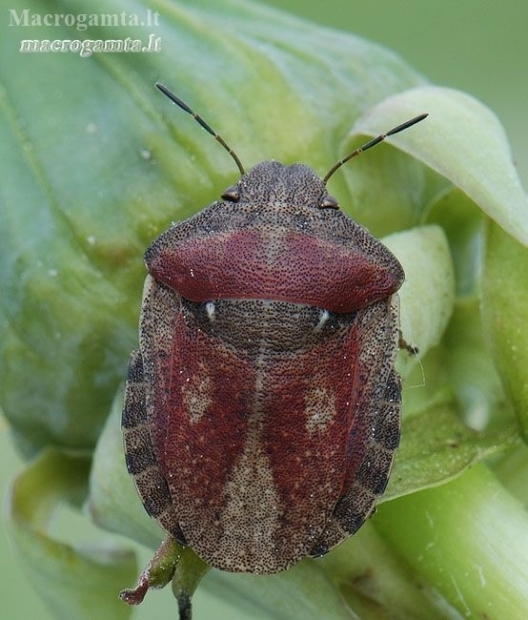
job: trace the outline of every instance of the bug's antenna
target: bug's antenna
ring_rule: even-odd
[[[425,119],[428,115],[426,112],[413,118],[397,126],[385,133],[378,136],[355,150],[344,158],[337,162],[328,172],[323,179],[323,183],[326,184],[330,177],[342,166],[351,159],[359,155],[365,151],[382,142],[387,137],[398,133]]]
[[[203,128],[217,140],[231,156],[235,162],[241,174],[244,175],[245,171],[241,162],[237,155],[217,132],[215,132],[205,120],[191,109],[186,103],[179,98],[161,83],[156,83],[156,87],[172,101],[182,109],[193,117],[200,125]]]

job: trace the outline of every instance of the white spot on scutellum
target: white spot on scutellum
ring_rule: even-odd
[[[211,406],[212,402],[210,395],[211,391],[211,381],[204,369],[203,373],[192,379],[187,378],[187,384],[183,393],[183,397],[185,408],[189,415],[189,419],[191,423],[197,423],[201,421],[204,415]]]
[[[307,392],[305,399],[306,430],[311,434],[318,432],[324,432],[333,420],[336,414],[335,399],[333,395],[325,389],[318,387]]]

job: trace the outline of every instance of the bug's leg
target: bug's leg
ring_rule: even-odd
[[[162,588],[172,580],[181,557],[181,548],[177,543],[172,536],[168,536],[157,549],[155,554],[141,573],[135,588],[122,590],[119,596],[121,600],[129,605],[137,605],[141,603],[150,588]]]
[[[399,330],[399,348],[402,349],[406,350],[410,355],[412,355],[416,356],[419,352],[419,350],[417,346],[409,343],[404,339],[401,330]]]

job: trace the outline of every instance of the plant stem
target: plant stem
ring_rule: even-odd
[[[526,617],[528,610],[528,517],[523,507],[501,484],[485,465],[480,464],[448,484],[419,492],[382,505],[373,521],[379,530],[401,555],[467,617],[483,618],[500,620]]]

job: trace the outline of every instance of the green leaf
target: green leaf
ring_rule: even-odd
[[[528,245],[528,199],[517,175],[504,130],[495,115],[485,106],[469,95],[450,89],[432,86],[421,86],[390,97],[370,110],[355,123],[352,135],[376,135],[422,112],[430,113],[427,119],[409,130],[388,139],[402,150],[460,188],[491,218],[521,243]],[[374,156],[364,157],[363,167],[369,166],[371,170],[368,176],[361,175],[361,166],[348,166],[344,172],[353,191],[365,204],[364,195],[370,195],[377,186],[389,192],[389,202],[395,190],[399,198],[391,200],[399,209],[397,213],[400,220],[409,210],[409,204],[416,224],[428,198],[432,200],[435,181],[431,180],[426,187],[427,175],[419,170],[416,162],[405,160],[405,173],[407,180],[401,188],[394,181],[396,162],[379,148]],[[361,209],[376,211],[379,205],[369,200]],[[437,179],[437,193],[446,186]],[[411,217],[401,221],[409,225]],[[400,206],[402,202],[408,205],[406,209]]]
[[[466,424],[476,430],[505,428],[512,420],[512,408],[508,405],[502,384],[496,369],[493,357],[490,352],[489,343],[485,333],[481,315],[479,311],[481,303],[479,297],[461,298],[457,301],[454,314],[447,331],[444,341],[446,352],[446,363],[449,381],[459,409]]]
[[[212,570],[203,583],[212,592],[223,597],[229,596],[236,604],[247,613],[247,617],[274,620],[304,620],[308,618],[330,618],[334,620],[353,620],[359,617],[346,606],[341,594],[318,563],[313,560],[305,560],[284,573],[277,575],[254,575],[232,574]]]
[[[400,291],[400,321],[402,334],[407,343],[418,348],[419,356],[425,355],[427,351],[439,343],[453,311],[454,298],[454,276],[452,260],[447,241],[443,230],[436,226],[425,226],[394,234],[383,238],[383,242],[399,259],[405,271],[405,281]],[[410,366],[417,360],[404,352],[399,369],[404,372],[405,361]]]
[[[484,465],[480,464],[448,484],[383,504],[374,518],[375,526],[407,562],[442,593],[466,617],[499,620],[524,617],[528,604],[528,592],[526,588],[528,573],[526,558],[528,554],[528,519],[525,508],[508,493]]]
[[[377,530],[374,524],[375,520],[370,520],[355,534],[318,561],[329,575],[332,581],[339,587],[341,594],[362,620],[376,620],[388,618],[392,620],[448,620],[461,620],[462,616],[458,614],[442,596],[416,571],[403,561]]]
[[[436,404],[417,414],[403,419],[401,446],[397,452],[393,471],[386,491],[380,502],[385,502],[393,498],[411,494],[423,489],[443,484],[456,477],[482,460],[502,453],[513,447],[518,440],[518,431],[516,425],[510,423],[503,429],[478,432],[470,429],[461,422],[454,405],[444,404]]]
[[[525,505],[528,505],[528,487],[525,482],[528,478],[528,447],[524,442],[497,463],[494,464],[493,470],[495,474],[512,495]]]
[[[473,201],[457,187],[450,187],[445,191],[439,192],[429,204],[424,214],[426,223],[434,223],[442,227],[447,237],[455,271],[456,287],[457,294],[461,296],[468,296],[475,295],[479,289],[484,251],[484,230],[487,218]]]
[[[86,459],[69,456],[49,449],[18,476],[13,485],[9,502],[8,530],[16,552],[28,579],[57,618],[66,620],[77,619],[93,619],[95,606],[100,617],[122,619],[130,618],[130,611],[117,598],[117,593],[122,585],[134,579],[138,569],[134,558],[130,553],[114,548],[73,546],[55,539],[50,530],[52,519],[64,500],[79,504],[86,489],[85,483],[89,465]]]
[[[528,289],[527,285],[528,263],[528,249],[507,235],[497,225],[490,223],[487,236],[485,270],[483,282],[483,315],[486,331],[490,341],[496,367],[507,391],[515,410],[526,442],[528,442],[528,382],[527,378],[528,360]],[[525,216],[528,222],[528,211]]]

